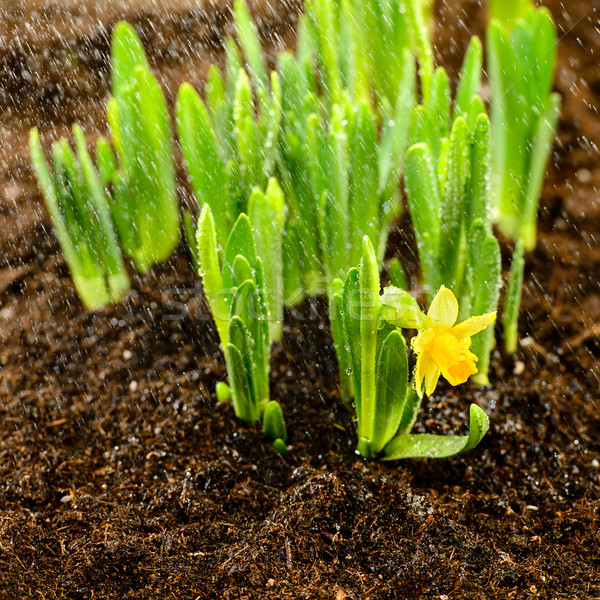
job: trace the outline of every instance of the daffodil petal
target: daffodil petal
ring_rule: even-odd
[[[417,354],[421,354],[427,348],[431,341],[435,336],[434,330],[430,329],[422,329],[416,336],[411,339],[411,347]]]
[[[425,389],[427,396],[431,396],[435,390],[440,376],[440,370],[435,363],[431,360],[429,360],[429,364],[425,375]]]
[[[423,396],[422,386],[425,375],[425,362],[428,358],[428,354],[422,353],[424,354],[418,354],[417,359],[414,376],[417,392],[420,398],[424,397]]]
[[[427,314],[434,322],[447,327],[452,327],[455,323],[458,316],[459,309],[457,300],[452,291],[444,286],[442,286],[433,299],[431,305]]]
[[[489,313],[479,316],[474,316],[469,318],[452,328],[452,334],[458,338],[463,338],[470,337],[475,334],[484,329],[494,322],[496,318],[496,312]]]

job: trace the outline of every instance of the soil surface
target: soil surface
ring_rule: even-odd
[[[282,459],[264,439],[259,429],[241,426],[228,406],[216,403],[214,387],[226,374],[212,322],[184,248],[147,278],[136,277],[128,301],[94,313],[86,312],[78,301],[29,167],[26,144],[28,128],[37,123],[47,144],[78,120],[92,137],[105,130],[103,101],[108,94],[108,43],[115,20],[127,16],[140,31],[171,102],[182,80],[199,85],[210,62],[221,59],[221,40],[232,29],[226,4],[170,1],[162,3],[84,3],[2,2],[0,18],[0,599],[300,599],[459,599],[600,598],[600,282],[600,160],[600,39],[597,0],[548,1],[561,35],[556,89],[563,95],[564,109],[541,205],[539,247],[528,257],[519,352],[512,358],[495,351],[489,388],[441,386],[425,404],[417,426],[420,431],[464,433],[469,404],[476,401],[491,417],[491,430],[477,449],[455,459],[377,464],[356,456],[354,425],[339,401],[335,359],[323,301],[317,299],[287,313],[284,340],[273,352],[272,395],[284,406],[292,450]],[[455,74],[471,32],[482,33],[485,14],[476,1],[442,3],[436,16],[439,61]],[[298,5],[253,2],[268,51],[291,44]],[[415,276],[409,224],[402,220],[391,234],[388,255],[408,257]],[[181,169],[182,198],[189,198]]]

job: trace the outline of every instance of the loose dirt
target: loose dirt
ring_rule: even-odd
[[[174,2],[119,5],[91,3],[92,12],[64,4],[4,2],[0,10],[0,495],[0,598],[13,599],[313,599],[467,599],[600,598],[600,428],[598,388],[600,369],[600,160],[600,87],[598,2],[549,0],[561,36],[556,89],[563,95],[564,109],[541,205],[539,247],[528,257],[519,352],[512,358],[495,351],[489,388],[442,386],[425,404],[417,426],[422,431],[464,433],[469,403],[476,402],[491,416],[491,430],[477,450],[453,459],[378,464],[356,457],[353,423],[339,401],[335,359],[323,300],[307,302],[287,314],[284,338],[273,354],[272,396],[283,403],[292,449],[284,460],[266,443],[259,429],[241,426],[228,406],[216,403],[213,387],[226,376],[216,334],[184,248],[146,278],[136,277],[128,301],[91,314],[84,310],[77,299],[29,166],[26,144],[28,127],[39,125],[46,143],[67,132],[73,120],[81,122],[91,137],[105,131],[103,103],[108,94],[108,46],[113,22],[126,16],[139,29],[172,104],[178,85],[186,79],[199,86],[210,62],[221,59],[221,41],[231,29],[229,10],[222,3]],[[481,33],[485,15],[476,1],[444,3],[437,12],[438,59],[455,74],[471,32]],[[292,43],[297,4],[253,4],[269,54]],[[412,276],[416,274],[409,222],[400,220],[391,236],[387,255],[407,257]],[[180,167],[181,198],[189,202],[184,173]]]

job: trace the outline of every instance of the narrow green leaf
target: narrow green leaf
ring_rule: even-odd
[[[255,276],[248,262],[245,257],[239,255],[234,258],[232,269],[232,278],[234,286],[236,287],[249,280],[254,282]]]
[[[236,93],[236,88],[238,83],[238,79],[241,73],[245,73],[241,56],[236,42],[231,38],[227,38],[225,41],[226,64],[225,68],[226,92],[228,103],[233,103]]]
[[[242,189],[249,190],[256,185],[262,185],[264,176],[261,167],[262,150],[258,128],[255,117],[251,85],[246,73],[242,70],[239,75],[236,88],[233,113],[235,135],[240,176],[242,180]],[[242,211],[247,210],[242,206]]]
[[[185,209],[182,214],[182,218],[185,237],[193,267],[195,272],[199,274],[200,272],[200,262],[196,240],[196,228],[192,214],[189,209]]]
[[[250,221],[246,215],[242,213],[239,216],[230,234],[225,248],[223,264],[222,270],[223,284],[226,289],[231,288],[235,286],[233,275],[233,264],[237,256],[240,255],[246,259],[252,269],[256,269],[257,261],[257,256],[254,238]]]
[[[482,115],[488,116],[485,105],[482,99],[478,95],[474,95],[471,99],[469,110],[467,117],[467,122],[470,129],[475,128],[477,119]]]
[[[491,162],[490,139],[490,126],[488,116],[482,113],[476,120],[472,132],[473,137],[470,150],[470,179],[467,189],[465,230],[469,231],[473,222],[478,219],[483,223],[487,233],[491,232]]]
[[[342,299],[343,303],[343,320],[346,342],[350,352],[351,362],[351,371],[356,411],[356,415],[361,415],[361,377],[362,373],[361,352],[361,321],[362,317],[361,302],[361,296],[359,278],[359,269],[353,268],[348,271],[348,273],[344,283]]]
[[[219,141],[216,149],[224,165],[234,157],[233,138],[233,104],[227,96],[226,85],[220,70],[215,64],[210,66],[205,86],[205,91],[206,107],[210,116],[210,123],[212,123],[215,138]],[[195,124],[199,135],[206,135],[202,127],[210,127],[209,123],[205,122]],[[182,87],[187,85],[183,83]]]
[[[505,349],[508,354],[515,354],[518,342],[518,320],[520,309],[525,262],[524,255],[524,242],[519,241],[513,253],[504,305],[502,320],[505,342]]]
[[[376,360],[380,286],[378,262],[369,238],[365,236],[362,243],[363,251],[362,261],[359,268],[360,302],[361,307],[360,324],[361,395],[361,411],[358,415],[358,432],[359,438],[364,438],[372,442],[375,429],[376,377]]]
[[[434,169],[432,156],[429,147],[424,144],[418,144],[411,147],[407,154],[405,168],[405,182],[412,221],[415,230],[425,285],[430,298],[438,290],[441,284],[441,275],[439,271],[440,199],[437,176]]]
[[[428,434],[411,434],[394,437],[384,450],[385,455],[383,460],[396,460],[410,458],[444,458],[456,455],[476,447],[486,434],[489,428],[489,419],[482,409],[473,403],[470,408],[469,434],[464,436],[456,435],[447,436]]]
[[[254,397],[259,413],[269,400],[269,366],[268,315],[260,294],[260,288],[252,281],[246,280],[237,287],[232,300],[231,317],[239,317],[247,329],[251,345],[251,369],[250,379]]]
[[[265,266],[265,284],[264,288],[269,314],[269,336],[271,340],[280,339],[283,320],[283,271],[282,240],[285,212],[285,200],[276,179],[272,178],[269,182],[266,194],[256,187],[252,192],[249,200],[248,215],[253,226],[257,253],[262,259]]]
[[[54,178],[53,182],[58,205],[58,210],[62,217],[68,235],[79,256],[79,263],[83,274],[88,273],[90,277],[96,276],[98,259],[90,250],[90,235],[93,235],[90,228],[91,211],[87,203],[79,169],[75,162],[74,156],[66,140],[62,138],[52,144],[52,156],[54,171]]]
[[[348,148],[350,167],[350,176],[348,182],[348,224],[351,230],[347,240],[350,245],[349,264],[355,264],[359,261],[362,236],[367,235],[376,248],[379,244],[379,236],[381,228],[378,189],[378,147],[376,118],[370,105],[363,101],[358,103],[349,135]]]
[[[327,225],[327,246],[323,248],[329,278],[343,276],[347,268],[348,262],[349,207],[348,202],[348,174],[350,170],[346,114],[343,106],[337,106],[333,112],[329,142],[331,150],[329,171],[331,179],[331,188],[325,210],[325,221]]]
[[[237,347],[227,343],[225,354],[228,375],[230,380],[234,410],[237,417],[244,422],[250,424],[254,423],[258,419],[259,413],[252,397],[252,389],[250,379],[250,374],[244,363],[244,359]]]
[[[334,4],[335,0],[318,0],[306,4],[307,14],[311,15],[318,35],[319,57],[322,63],[322,70],[324,93],[328,107],[332,107],[340,101],[342,89],[342,80],[337,50],[338,46],[338,32],[335,25]]]
[[[382,126],[381,140],[379,146],[379,194],[390,184],[397,184],[403,166],[404,156],[409,142],[410,122],[412,111],[416,97],[416,76],[414,59],[407,49],[403,55],[400,79],[397,94],[396,103],[393,114],[388,118],[384,115]]]
[[[375,453],[379,453],[396,433],[400,422],[408,384],[408,368],[406,343],[401,333],[394,331],[386,337],[380,352],[377,371],[376,393],[374,411],[374,423],[372,441]]]
[[[353,396],[352,374],[352,360],[344,329],[343,284],[340,279],[335,279],[331,284],[329,292],[329,313],[331,328],[338,364],[340,379],[340,392],[342,400],[346,407],[350,409]]]
[[[265,178],[273,176],[279,148],[278,144],[282,121],[282,91],[281,84],[278,73],[274,71],[271,74],[271,99],[265,102],[264,112],[261,116],[261,124],[264,130],[263,137],[263,174]]]
[[[111,44],[111,70],[112,92],[113,96],[119,96],[124,89],[131,84],[132,74],[136,66],[142,66],[149,69],[149,66],[144,49],[140,39],[135,30],[128,22],[121,21],[114,27]]]
[[[116,159],[110,144],[106,138],[101,136],[96,140],[95,154],[96,162],[102,183],[106,187],[113,181],[117,168]]]
[[[209,303],[222,345],[226,347],[229,335],[229,316],[232,290],[224,288],[223,280],[219,264],[216,233],[213,216],[209,206],[205,204],[200,213],[196,235],[197,247],[200,269],[204,290]]]
[[[250,74],[256,87],[262,87],[267,90],[268,82],[267,70],[261,45],[255,24],[244,0],[236,0],[234,6],[234,19],[238,40],[243,50]]]
[[[80,167],[82,172],[83,182],[89,204],[93,213],[94,227],[96,231],[94,242],[97,246],[96,253],[102,262],[113,300],[120,300],[129,289],[129,279],[125,270],[121,253],[111,219],[107,195],[97,172],[87,151],[86,142],[82,129],[76,124],[73,128]]]
[[[304,297],[304,289],[301,277],[301,265],[300,261],[301,247],[299,232],[299,222],[287,220],[283,238],[283,275],[284,303],[288,306],[294,306],[301,302]]]
[[[469,236],[469,275],[472,294],[470,314],[479,315],[497,311],[502,279],[501,253],[498,241],[492,233],[488,233],[484,224],[477,219],[473,224]],[[473,376],[474,381],[481,385],[487,385],[490,360],[490,354],[495,344],[494,327],[490,327],[474,335],[472,339],[471,350],[479,359],[477,363],[478,373]]]
[[[30,131],[29,145],[31,160],[57,237],[64,255],[78,293],[83,303],[87,308],[94,309],[107,304],[110,300],[103,277],[97,276],[90,276],[89,271],[83,263],[83,258],[79,248],[75,246],[69,234],[64,215],[61,211],[54,180],[44,156],[41,145],[38,130],[34,128]]]
[[[551,94],[546,104],[546,108],[537,122],[532,141],[531,158],[529,169],[523,214],[523,226],[520,234],[525,243],[525,250],[533,250],[536,243],[536,230],[537,212],[539,204],[539,199],[548,160],[552,147],[560,112],[561,100],[559,94]]]
[[[136,214],[141,246],[133,257],[139,270],[144,273],[155,263],[167,259],[179,242],[180,228],[180,219],[176,195],[173,159],[173,143],[169,117],[165,97],[159,85],[148,69],[144,67],[135,67],[133,74],[134,81],[133,85],[134,93],[139,100],[140,110],[135,117],[141,124],[140,137],[136,138],[137,145],[135,152],[140,171],[140,186],[136,191],[140,196],[140,207]]]
[[[472,36],[461,69],[457,91],[456,92],[454,110],[454,119],[459,116],[466,117],[469,111],[472,97],[478,93],[481,83],[481,79],[483,60],[483,50],[481,42],[478,37]]]
[[[179,90],[176,106],[176,118],[178,133],[185,162],[200,207],[206,204],[210,207],[215,223],[218,241],[224,245],[231,230],[234,217],[230,213],[228,204],[223,197],[226,189],[225,176],[225,167],[219,155],[218,147],[219,143],[214,132],[205,106],[198,94],[189,84],[184,83]]]
[[[466,197],[465,190],[470,170],[469,159],[468,130],[466,122],[459,116],[453,125],[448,150],[448,170],[444,190],[444,202],[440,227],[440,247],[439,251],[440,267],[444,284],[459,295],[458,287],[462,281],[462,269],[464,265],[464,239],[462,239],[462,231],[465,214]]]
[[[429,34],[424,22],[422,8],[422,0],[406,0],[405,5],[408,28],[412,39],[412,44],[416,51],[419,62],[421,75],[421,84],[423,92],[423,96],[426,100],[430,96],[434,69],[434,60],[432,47],[429,38]]]
[[[301,14],[298,21],[297,49],[296,54],[298,63],[302,65],[307,64],[314,65],[316,60],[317,52],[316,32],[315,32],[313,23],[310,20],[306,14]]]
[[[247,370],[250,380],[252,375],[252,352],[254,344],[251,334],[246,325],[241,317],[237,315],[233,315],[230,320],[229,327],[229,344],[236,347],[244,363],[236,366],[239,368],[243,367]]]
[[[450,132],[450,114],[451,96],[449,78],[444,68],[440,67],[435,70],[429,98],[426,105],[429,116],[429,125],[430,129],[429,140],[434,156],[439,156],[440,152],[441,142],[444,138],[447,138]]]

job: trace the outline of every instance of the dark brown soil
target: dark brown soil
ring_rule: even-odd
[[[26,143],[28,127],[40,124],[47,141],[63,133],[75,118],[92,134],[104,130],[102,101],[108,93],[107,54],[110,29],[119,16],[128,16],[140,29],[171,99],[182,80],[200,82],[208,62],[218,59],[223,32],[228,30],[228,12],[220,5],[204,11],[173,1],[173,12],[120,10],[117,3],[79,15],[71,28],[65,9],[42,10],[34,4],[4,3],[0,11],[0,559],[0,599],[183,599],[416,598],[459,599],[600,598],[600,404],[599,399],[600,351],[600,161],[600,74],[597,2],[590,0],[549,1],[561,34],[557,88],[564,97],[564,112],[541,206],[539,247],[528,259],[521,328],[522,344],[515,358],[494,353],[490,388],[442,386],[425,406],[417,427],[435,432],[463,432],[470,402],[478,402],[491,417],[492,428],[478,449],[452,460],[370,464],[355,455],[352,421],[339,404],[335,361],[323,301],[308,302],[288,315],[284,339],[273,355],[272,395],[283,404],[293,449],[283,460],[255,429],[239,425],[229,407],[216,403],[213,387],[226,375],[216,336],[184,249],[148,277],[136,279],[128,302],[92,314],[81,309],[28,167]],[[483,12],[476,1],[467,0],[445,4],[438,10],[439,58],[454,73],[471,31],[481,31]],[[270,50],[292,41],[295,6],[253,3]],[[389,255],[407,254],[405,222],[391,236]]]

